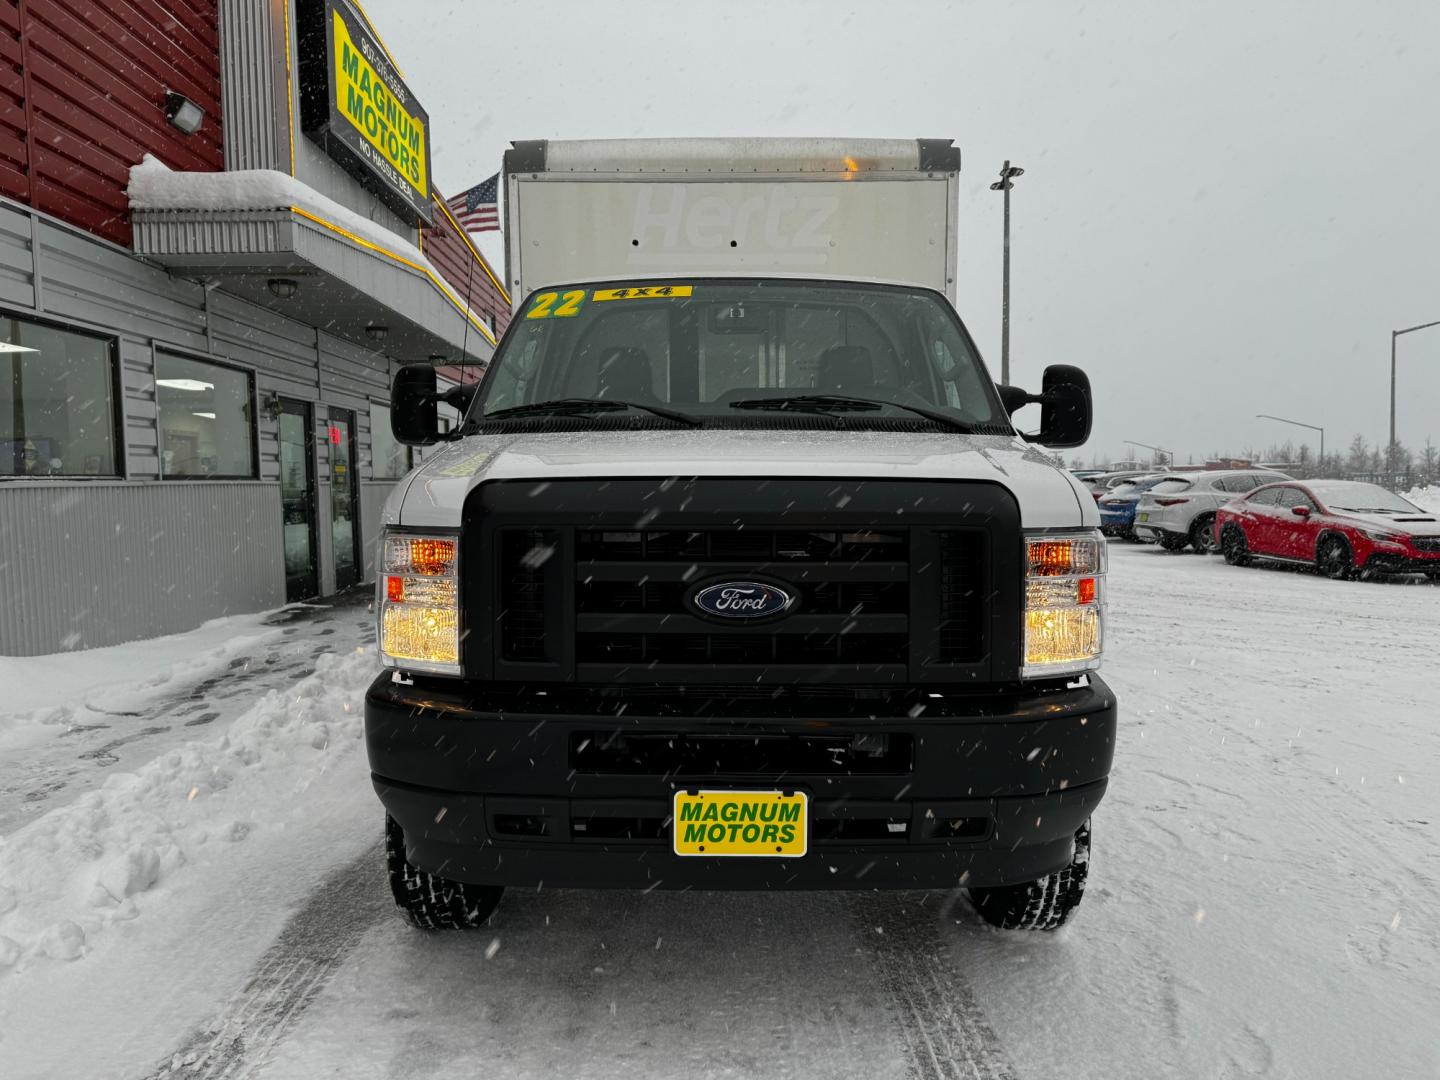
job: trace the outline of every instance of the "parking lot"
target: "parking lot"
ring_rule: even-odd
[[[35,956],[0,976],[0,1053],[6,1076],[513,1077],[889,1077],[1424,1076],[1440,1070],[1432,1028],[1440,980],[1440,926],[1434,658],[1440,651],[1439,589],[1429,584],[1346,582],[1113,543],[1106,673],[1124,713],[1110,793],[1095,821],[1095,859],[1084,904],[1070,926],[1053,936],[990,931],[954,895],[512,892],[486,931],[426,937],[405,925],[391,906],[380,867],[379,812],[367,778],[355,707],[370,669],[358,628],[312,676],[257,701],[247,716],[188,748],[197,776],[243,742],[255,752],[214,792],[163,756],[89,792],[8,834],[0,853],[23,915],[36,868],[75,851],[144,842],[146,828],[160,828],[178,851],[122,917],[92,911],[77,960]],[[92,851],[54,893],[81,894],[103,860]],[[296,708],[308,719],[291,744],[276,743]]]

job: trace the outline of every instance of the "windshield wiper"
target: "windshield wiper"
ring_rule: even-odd
[[[511,407],[482,415],[476,420],[481,423],[491,420],[519,418],[547,415],[583,415],[587,413],[623,411],[630,409],[641,410],[689,427],[702,426],[703,420],[689,414],[657,405],[612,399],[564,398]]]
[[[741,409],[786,411],[791,410],[828,413],[832,414],[847,411],[876,411],[888,406],[908,411],[945,426],[966,433],[975,433],[972,426],[936,410],[888,400],[829,394],[808,394],[791,396],[745,399],[729,403],[731,408]]]

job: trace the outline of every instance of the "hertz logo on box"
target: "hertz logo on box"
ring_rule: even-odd
[[[364,20],[342,0],[303,0],[297,7],[301,124],[303,131],[367,188],[377,194],[411,223],[432,223],[428,113],[419,105]]]

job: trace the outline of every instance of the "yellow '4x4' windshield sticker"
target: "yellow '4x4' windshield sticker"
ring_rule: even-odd
[[[580,289],[562,293],[548,292],[537,294],[531,308],[526,314],[525,319],[543,319],[553,317],[570,317],[578,315],[585,300],[585,292]]]
[[[595,302],[632,299],[688,297],[692,295],[693,285],[659,285],[657,286],[637,286],[609,289],[598,289],[593,292],[591,298]]]

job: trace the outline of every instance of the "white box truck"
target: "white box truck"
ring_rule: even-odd
[[[432,367],[406,366],[394,385],[394,434],[413,445],[447,444],[397,486],[385,509],[377,591],[381,673],[366,696],[366,737],[375,788],[386,810],[389,874],[397,904],[422,928],[478,926],[508,886],[710,889],[964,888],[982,916],[999,927],[1053,929],[1080,901],[1089,861],[1091,816],[1106,791],[1117,705],[1101,679],[1106,557],[1093,498],[1034,444],[1079,446],[1090,432],[1090,384],[1075,367],[1048,367],[1039,395],[994,384],[955,308],[959,151],[946,140],[720,140],[520,142],[506,155],[507,275],[517,309],[480,385],[438,392]],[[1010,414],[1039,402],[1039,433],[1018,434]],[[442,436],[436,417],[441,399],[464,412],[461,427]]]

